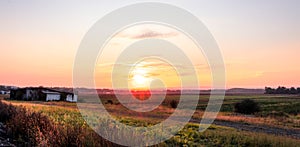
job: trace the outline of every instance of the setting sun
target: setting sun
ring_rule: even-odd
[[[143,75],[136,74],[132,77],[131,81],[133,88],[139,89],[140,88],[145,88],[149,85],[150,79],[146,77]]]
[[[140,90],[145,89],[143,90],[148,89],[148,86],[149,88],[151,82],[151,78],[148,76],[149,72],[149,70],[148,69],[144,67],[143,62],[142,62],[133,67],[133,69],[129,75],[130,85],[131,83],[131,89],[138,89]]]

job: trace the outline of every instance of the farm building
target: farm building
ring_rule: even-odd
[[[1,89],[0,94],[9,94],[9,92],[7,91],[2,90]]]
[[[10,99],[17,100],[40,101],[62,101],[77,102],[77,95],[73,93],[69,92],[55,90],[41,87],[29,87],[27,88],[20,88],[11,90],[10,95]]]

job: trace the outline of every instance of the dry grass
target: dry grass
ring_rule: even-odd
[[[300,115],[292,117],[283,117],[279,116],[275,117],[261,117],[253,115],[240,115],[235,113],[229,112],[220,112],[216,119],[219,120],[229,121],[236,122],[241,122],[251,124],[269,125],[269,126],[289,128],[300,128]],[[120,119],[120,116],[128,118],[132,118],[143,121],[150,121],[156,123],[169,117],[174,111],[174,109],[166,106],[160,106],[152,112],[148,113],[137,113],[130,110],[121,105],[111,105],[109,104],[104,106],[110,114],[116,118]],[[51,102],[29,101],[4,101],[3,102],[12,104],[16,106],[20,106],[21,105],[27,108],[32,109],[36,111],[40,111],[48,107],[53,109],[62,108],[62,109],[75,110],[77,111],[76,103],[62,102]],[[201,119],[203,115],[203,111],[198,110],[194,113],[193,118],[197,119]],[[89,109],[92,110],[98,109],[96,104],[88,104]]]
[[[259,133],[250,133],[233,129],[224,128],[224,127],[213,126],[204,133],[199,133],[196,127],[189,128],[189,124],[184,130],[179,133],[174,137],[166,142],[161,144],[163,146],[172,145],[177,146],[192,145],[201,146],[199,145],[214,146],[222,145],[225,146],[243,146],[252,145],[256,146],[261,145],[274,146],[278,145],[283,146],[296,146],[299,142],[299,141],[285,137],[276,137],[271,135],[267,135]],[[65,138],[67,138],[69,132],[74,134],[70,136],[80,136],[77,138],[68,138],[71,140],[75,140],[75,144],[87,145],[90,141],[92,145],[97,145],[99,142],[91,142],[97,137],[97,134],[93,133],[91,129],[86,125],[74,103],[60,102],[45,102],[11,101],[3,101],[6,103],[11,103],[15,106],[19,106],[21,105],[36,112],[40,112],[50,118],[54,122],[63,127],[62,131],[65,131]],[[174,109],[164,106],[157,107],[156,112],[141,114],[131,112],[120,105],[109,105],[111,104],[105,106],[110,113],[123,122],[131,124],[154,124],[169,116],[169,115],[173,113]],[[266,118],[249,116],[239,115],[235,115],[232,113],[227,112],[227,113],[221,112],[216,119],[223,120],[259,124],[273,124],[275,120],[272,118]],[[97,109],[97,104],[89,104],[88,106],[91,111]],[[203,111],[196,111],[194,116],[199,118],[203,115]],[[67,131],[68,129],[74,131]],[[82,139],[85,143],[81,142]]]

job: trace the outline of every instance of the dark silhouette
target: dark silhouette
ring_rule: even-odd
[[[171,108],[177,108],[178,102],[179,101],[173,100],[169,102],[171,103],[170,104]]]
[[[294,87],[288,88],[281,86],[279,86],[279,87],[275,89],[276,88],[266,87],[265,88],[265,94],[300,94],[300,87],[297,88],[297,89]]]
[[[235,106],[235,112],[245,114],[253,114],[260,111],[260,107],[258,103],[253,100],[249,99],[246,99],[241,102],[236,103]]]

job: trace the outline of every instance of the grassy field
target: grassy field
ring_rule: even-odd
[[[253,124],[262,124],[270,126],[298,129],[300,128],[300,116],[299,114],[300,96],[286,95],[228,95],[226,97],[220,113],[218,116],[217,120],[220,120]],[[257,133],[238,130],[232,128],[213,125],[203,133],[198,132],[198,124],[190,123],[172,138],[158,145],[159,146],[182,146],[186,145],[191,146],[297,146],[300,144],[300,140],[295,139],[284,136],[277,136],[261,133]],[[76,103],[60,102],[18,101],[4,100],[2,101],[7,104],[11,103],[15,107],[25,107],[27,111],[40,113],[48,118],[52,122],[59,127],[63,139],[62,142],[68,142],[68,144],[60,144],[63,145],[72,145],[95,146],[100,144],[107,146],[117,146],[116,144],[108,143],[105,139],[101,138],[86,124],[77,108]],[[179,96],[173,95],[167,97],[163,104],[153,111],[142,115],[138,113],[131,112],[125,108],[112,96],[102,97],[102,101],[109,112],[123,123],[133,126],[147,126],[155,124],[166,118],[173,113],[174,109],[170,107],[169,102],[172,100],[178,100]],[[253,99],[259,103],[261,107],[261,111],[254,115],[244,115],[233,113],[235,103],[248,98]],[[198,108],[193,117],[196,118],[200,118],[207,103],[209,96],[201,95],[197,108]],[[113,103],[107,103],[110,99]],[[128,139],[132,139],[131,135]],[[86,99],[88,102],[88,97]]]
[[[219,114],[217,119],[222,120],[234,121],[238,121],[248,123],[264,124],[274,126],[292,128],[300,128],[300,95],[226,95]],[[246,99],[251,99],[258,102],[262,110],[254,115],[247,116],[234,113],[234,105],[238,102]],[[179,101],[179,95],[168,95],[159,108],[155,110],[150,113],[143,113],[143,115],[147,116],[155,114],[162,116],[165,118],[169,116],[174,111],[170,107],[170,101],[174,100]],[[112,96],[108,96],[101,99],[103,103],[107,103],[109,100],[113,101],[114,105],[106,105],[106,108],[112,113],[120,111],[128,111],[127,109],[120,105],[116,98]],[[197,110],[193,116],[193,118],[201,118],[204,111],[207,105],[209,99],[209,95],[201,95],[197,106]],[[130,112],[122,114],[127,116]],[[133,114],[134,116],[138,116],[138,114]],[[197,96],[191,95],[192,98]]]

